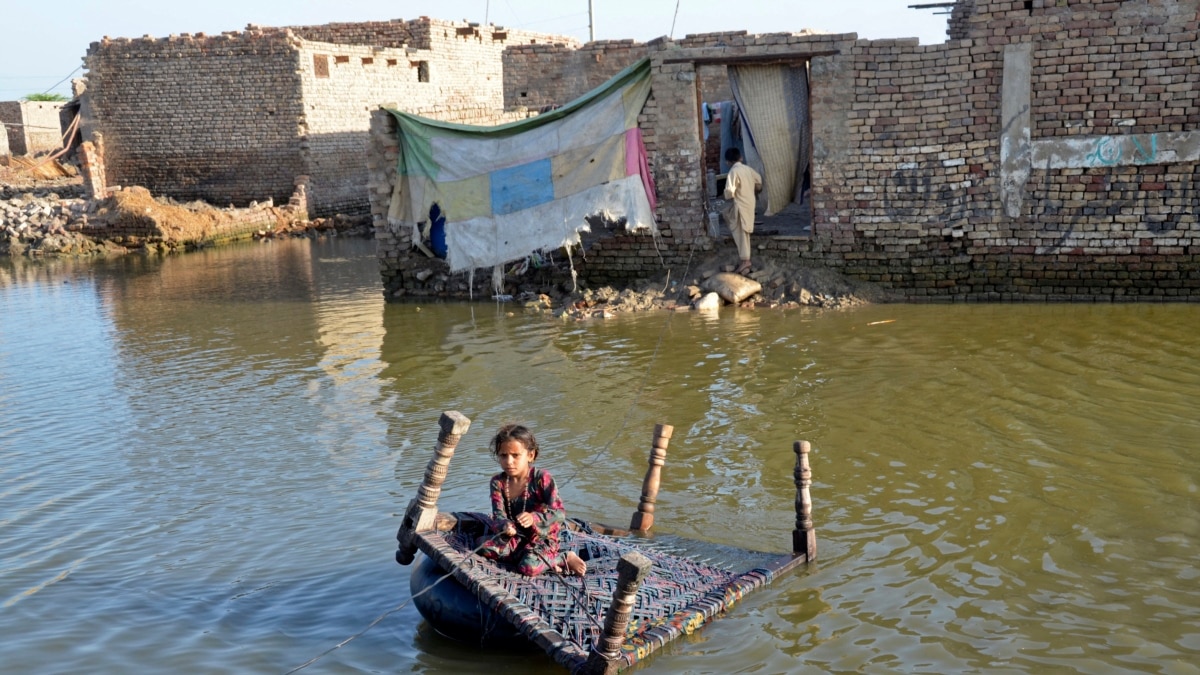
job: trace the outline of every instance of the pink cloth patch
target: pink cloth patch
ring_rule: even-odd
[[[655,211],[657,203],[654,182],[649,169],[647,157],[640,128],[635,127],[627,130],[625,137],[626,176],[640,175],[648,200],[651,211]]]

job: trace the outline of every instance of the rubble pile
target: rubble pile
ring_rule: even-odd
[[[276,208],[268,202],[241,209],[223,209],[200,203],[181,204],[169,199],[155,197],[143,188],[135,186],[118,190],[109,198],[92,202],[84,198],[82,184],[78,177],[43,179],[16,172],[6,166],[0,174],[0,255],[36,257],[47,256],[87,256],[120,254],[132,251],[165,252],[186,248],[226,232],[232,237],[243,236],[261,239],[285,237],[317,237],[331,235],[372,237],[371,218],[340,215],[309,220],[295,219],[288,208]]]
[[[610,318],[622,314],[656,310],[687,311],[719,308],[728,304],[746,308],[790,308],[841,309],[894,300],[886,291],[872,284],[847,279],[835,271],[823,268],[799,267],[767,258],[756,258],[756,269],[745,276],[733,274],[734,265],[721,260],[732,259],[732,251],[702,262],[683,279],[673,279],[668,275],[656,280],[643,280],[624,287],[574,288],[569,280],[560,279],[554,284],[506,278],[506,287],[514,292],[510,295],[496,296],[497,300],[512,303],[528,312],[546,313],[567,321]]]
[[[21,192],[5,189],[0,191],[0,255],[20,256],[67,255],[92,255],[116,252],[119,247],[108,243],[96,241],[79,231],[87,224],[89,205],[83,198],[64,198],[56,192],[40,191]]]

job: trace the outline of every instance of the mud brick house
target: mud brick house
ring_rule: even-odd
[[[371,110],[385,102],[440,120],[486,125],[527,116],[522,110],[504,113],[501,53],[514,44],[553,43],[574,45],[572,38],[424,18],[410,20],[272,28],[253,26],[219,35],[187,34],[156,37],[104,39],[91,45],[85,57],[87,91],[81,104],[84,140],[102,139],[103,163],[108,185],[143,185],[153,193],[185,200],[201,199],[220,206],[272,199],[277,203],[287,203],[298,182],[307,184],[310,213],[318,216],[367,210],[365,148]]]
[[[657,235],[605,231],[585,239],[586,259],[579,265],[586,278],[601,281],[662,275],[666,267],[682,270],[693,253],[718,243],[707,231],[715,125],[705,103],[725,100],[761,73],[803,83],[800,143],[795,149],[794,202],[802,227],[774,226],[767,216],[753,240],[758,254],[834,267],[851,276],[894,287],[913,300],[1200,300],[1200,62],[1197,58],[1198,0],[959,0],[951,12],[947,43],[921,46],[916,39],[862,40],[855,35],[718,33],[640,43],[621,41],[574,46],[530,44],[508,46],[503,53],[504,104],[546,106],[565,103],[644,55],[652,59],[652,90],[639,119],[657,189]],[[465,281],[417,272],[439,265],[413,250],[411,228],[387,222],[387,200],[395,180],[394,124],[386,113],[375,112],[370,147],[372,200],[387,296],[465,293]],[[769,86],[751,97],[741,90],[743,112],[753,130],[755,116],[796,104],[773,99]]]
[[[60,124],[59,111],[64,104],[60,102],[32,101],[0,102],[0,133],[7,132],[0,148],[0,155],[30,156],[61,149],[63,132]]]

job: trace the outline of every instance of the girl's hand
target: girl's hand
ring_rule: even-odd
[[[536,521],[533,513],[528,512],[524,512],[519,514],[516,518],[517,523],[522,527],[528,528],[533,526]]]
[[[516,526],[511,522],[507,522],[502,533],[504,536],[511,537],[516,536],[517,532]]]

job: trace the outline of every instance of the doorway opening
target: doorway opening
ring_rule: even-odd
[[[700,122],[702,133],[702,162],[710,235],[728,237],[729,230],[722,213],[728,204],[723,192],[729,165],[724,158],[727,148],[737,147],[745,163],[762,175],[764,186],[756,201],[755,237],[811,238],[812,232],[811,184],[812,134],[808,58],[795,58],[788,61],[696,64]]]

